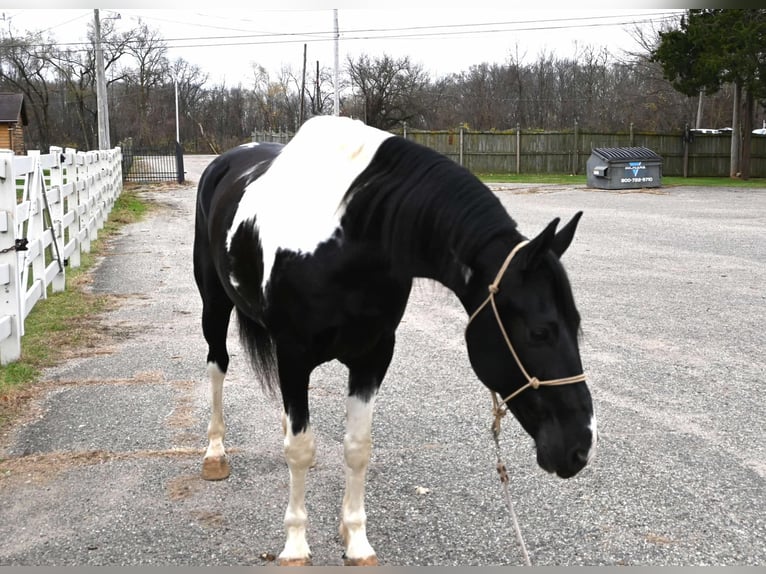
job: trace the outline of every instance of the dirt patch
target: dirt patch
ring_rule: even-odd
[[[220,512],[202,511],[192,511],[191,514],[194,519],[201,525],[208,528],[220,528],[224,523],[224,516]]]
[[[192,430],[198,424],[198,419],[195,413],[195,400],[194,389],[197,384],[193,381],[174,381],[173,386],[179,391],[179,395],[176,401],[176,405],[173,411],[169,416],[167,420],[168,426],[175,431],[173,438],[174,443],[190,446],[196,444],[200,441],[201,437],[198,432]]]
[[[123,185],[123,190],[137,193],[146,192],[167,192],[175,190],[182,189],[189,187],[189,182],[180,183],[173,181],[169,181],[165,182],[153,182],[149,183],[139,182],[125,182]]]
[[[669,195],[669,192],[659,188],[647,188],[625,189],[618,189],[614,190],[595,188],[584,187],[581,191],[610,193],[620,195],[625,194],[640,194],[663,195]]]
[[[509,193],[515,195],[523,195],[540,194],[557,193],[565,191],[570,191],[574,189],[580,189],[572,186],[558,184],[544,185],[514,184],[490,184],[488,187],[494,192],[500,192]]]
[[[58,452],[35,455],[30,455],[0,459],[0,485],[12,483],[27,483],[42,484],[50,481],[61,473],[75,468],[132,459],[171,458],[180,458],[201,457],[205,451],[201,449],[179,448],[164,450],[148,450],[119,453],[101,450],[77,452]]]
[[[661,535],[655,534],[650,532],[646,534],[645,538],[647,542],[658,545],[666,545],[673,544],[677,543],[677,541]]]
[[[183,475],[170,480],[167,484],[167,489],[168,497],[173,501],[183,500],[189,498],[199,491],[201,478],[197,475]]]
[[[79,379],[75,380],[57,379],[42,381],[27,385],[19,389],[11,389],[0,396],[0,419],[5,421],[0,430],[0,453],[7,448],[12,435],[15,429],[33,422],[45,414],[44,401],[48,394],[58,389],[68,387],[96,385],[131,385],[166,384],[163,373],[157,370],[136,372],[134,377],[127,379]],[[189,400],[183,399],[183,405],[174,411],[170,425],[179,428],[188,428],[193,425],[194,420],[191,414],[193,407],[193,398],[189,392]],[[181,381],[175,384],[187,388],[194,383],[187,381]],[[187,436],[183,442],[188,444],[191,437]],[[198,437],[194,436],[192,442],[196,442]]]

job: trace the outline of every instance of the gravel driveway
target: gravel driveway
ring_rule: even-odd
[[[513,419],[505,418],[500,444],[511,474],[511,493],[532,562],[536,565],[763,565],[766,561],[766,456],[764,400],[766,297],[766,190],[675,188],[621,193],[563,185],[496,185],[498,195],[528,236],[558,215],[565,221],[580,208],[585,214],[565,261],[583,320],[582,355],[599,415],[600,449],[593,464],[568,482],[548,475],[536,466],[532,443]],[[93,274],[93,290],[122,296],[121,305],[103,317],[104,345],[47,371],[29,412],[0,444],[0,565],[263,565],[282,548],[288,472],[282,457],[279,403],[262,395],[248,372],[235,337],[225,399],[232,477],[212,484],[198,478],[207,421],[205,347],[199,324],[201,306],[192,278],[191,248],[195,183],[211,156],[185,157],[188,185],[147,194],[162,207],[144,221],[124,227]],[[465,315],[452,294],[436,284],[417,283],[398,335],[397,350],[379,398],[373,430],[375,443],[368,484],[368,535],[383,565],[520,565],[522,560],[497,476],[490,430],[490,396],[473,375],[463,346]],[[318,443],[318,465],[310,472],[308,485],[309,537],[316,566],[342,565],[337,523],[342,493],[345,372],[333,362],[318,369],[312,381],[312,416]]]

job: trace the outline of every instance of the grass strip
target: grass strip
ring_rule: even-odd
[[[151,203],[141,198],[142,192],[152,188],[126,182],[96,240],[91,243],[91,251],[81,253],[81,265],[77,268],[66,267],[66,290],[53,293],[49,286],[47,298],[39,300],[25,320],[25,333],[21,340],[21,357],[16,361],[0,367],[0,429],[9,422],[17,412],[20,405],[29,399],[28,386],[38,380],[42,369],[55,365],[74,350],[93,346],[99,338],[97,316],[109,309],[115,300],[107,295],[93,293],[87,289],[90,279],[89,271],[104,253],[109,240],[124,225],[138,221],[144,217],[151,208]]]

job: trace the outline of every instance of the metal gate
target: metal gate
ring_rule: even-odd
[[[176,181],[183,184],[185,174],[183,162],[183,148],[176,142],[174,146],[165,149],[157,148],[134,148],[129,142],[125,146],[121,141],[122,151],[122,164],[123,182],[153,182]]]

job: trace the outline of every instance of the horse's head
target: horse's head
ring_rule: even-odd
[[[571,241],[581,214],[579,213],[557,233],[558,219],[554,220],[535,238],[518,246],[506,259],[503,265],[494,277],[475,277],[473,281],[475,310],[466,329],[467,348],[472,366],[482,382],[506,401],[507,406],[536,444],[538,465],[565,478],[571,477],[584,467],[594,454],[597,440],[596,422],[591,399],[583,373],[577,339],[580,321],[567,276],[559,260]]]

